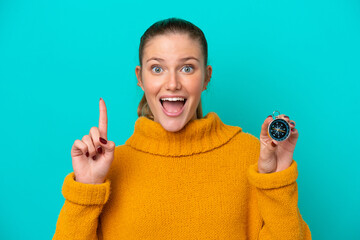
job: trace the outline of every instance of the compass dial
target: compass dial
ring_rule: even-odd
[[[272,138],[277,141],[283,141],[287,139],[289,137],[290,133],[290,127],[288,123],[285,120],[281,119],[274,119],[269,125],[268,131],[268,135]]]

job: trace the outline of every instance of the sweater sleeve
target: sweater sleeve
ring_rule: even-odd
[[[62,193],[65,199],[65,202],[61,210],[57,221],[55,233],[52,240],[74,239],[72,240],[97,240],[98,238],[97,233],[98,219],[104,205],[108,200],[110,193],[110,181],[108,178],[103,184],[86,184],[78,182],[74,180],[74,171],[65,177],[62,189]]]
[[[248,176],[249,181],[255,188],[258,207],[263,221],[262,227],[259,233],[259,240],[291,239],[294,240],[307,240],[311,239],[311,233],[309,227],[302,218],[298,206],[298,190],[296,181],[298,174],[297,164],[293,159],[293,161],[289,168],[279,172],[264,174],[258,172],[258,167],[257,162],[249,167]]]

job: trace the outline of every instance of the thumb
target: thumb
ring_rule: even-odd
[[[112,141],[108,141],[103,138],[99,137],[101,138],[99,138],[101,147],[105,150],[105,157],[107,157],[113,154],[115,147],[115,143]]]
[[[276,140],[272,140],[272,141],[268,143],[262,151],[260,155],[260,159],[263,160],[268,161],[273,158],[275,151],[276,150],[278,146],[276,145],[278,144]]]
[[[271,117],[271,115],[269,115],[265,120],[262,125],[261,130],[260,136],[261,138],[265,138],[269,137],[268,134],[268,129],[270,122],[274,119],[269,117]]]
[[[277,142],[274,140],[270,142],[261,150],[258,163],[258,171],[261,173],[270,173],[275,171],[277,167],[277,160],[275,155],[275,151],[277,147],[277,145],[273,142]]]

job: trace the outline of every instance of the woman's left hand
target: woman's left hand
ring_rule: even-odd
[[[268,136],[268,127],[269,123],[273,120],[270,115],[263,123],[260,135],[260,154],[258,162],[258,169],[259,173],[269,173],[278,172],[287,169],[291,164],[293,160],[293,155],[295,147],[299,134],[295,128],[295,122],[285,115],[283,113],[277,117],[285,120],[289,123],[291,128],[291,132],[289,137],[284,141],[279,142],[275,140]]]

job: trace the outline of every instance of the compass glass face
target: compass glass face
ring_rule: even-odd
[[[277,141],[283,141],[287,139],[290,133],[290,127],[288,123],[285,120],[281,119],[276,119],[270,123],[269,128],[269,133],[270,137],[271,137]]]

